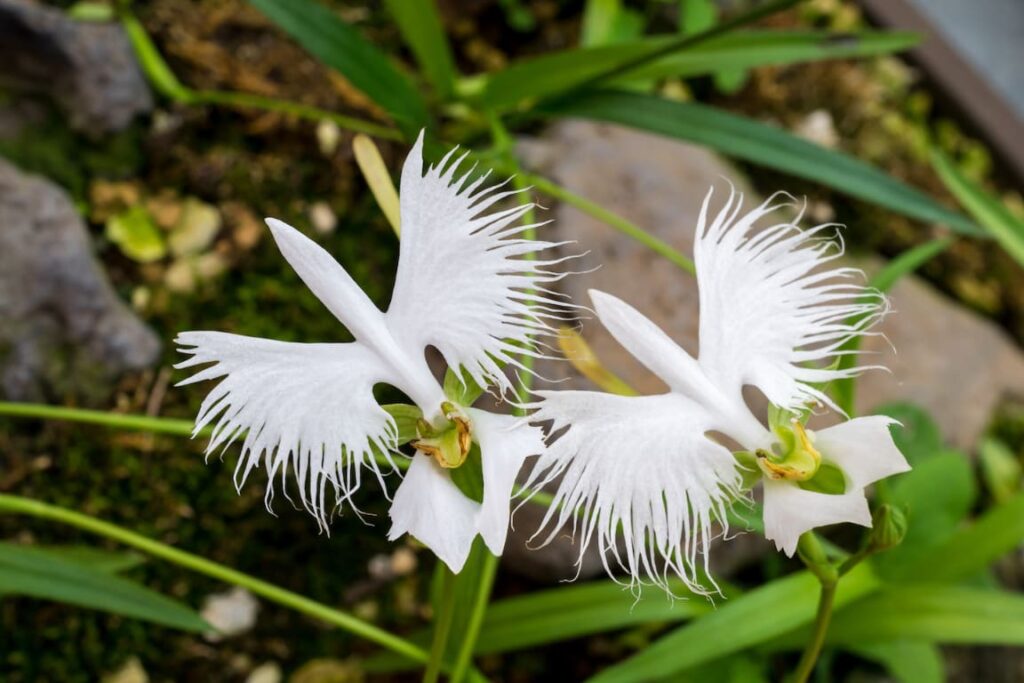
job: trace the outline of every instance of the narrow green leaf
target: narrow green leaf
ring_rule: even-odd
[[[911,557],[897,566],[891,567],[888,573],[891,578],[905,579],[909,582],[918,580],[939,581],[955,581],[962,580],[983,570],[1004,555],[1018,547],[1024,540],[1024,493],[1021,493],[990,510],[972,524],[960,530],[939,546],[917,557]]]
[[[891,53],[908,48],[917,42],[916,35],[905,33],[873,32],[843,35],[819,31],[774,31],[760,30],[721,35],[680,51],[663,56],[616,79],[617,82],[640,82],[667,77],[692,77],[727,70],[740,70],[763,66]],[[609,70],[656,50],[661,50],[678,40],[675,36],[655,36],[633,41],[560,51],[515,62],[505,69],[486,78],[481,100],[485,106],[496,109],[511,107],[525,100],[555,95],[577,86]]]
[[[835,644],[857,643],[872,640],[907,639],[954,644],[1024,645],[1024,596],[1003,590],[938,584],[905,586],[881,591],[836,614],[828,635],[828,642]]]
[[[976,236],[985,234],[967,218],[942,206],[926,195],[877,169],[849,155],[815,145],[778,128],[700,104],[668,101],[654,96],[616,91],[595,91],[545,104],[541,112],[549,116],[580,117],[622,124],[670,137],[698,143],[732,156],[810,180],[920,220],[943,223],[960,232]]]
[[[252,4],[323,63],[341,73],[356,88],[364,93],[391,115],[409,136],[425,125],[428,117],[425,103],[408,78],[391,63],[387,56],[332,11],[314,0],[249,0]]]
[[[83,565],[99,571],[112,574],[120,573],[139,566],[144,562],[144,558],[137,554],[119,551],[110,551],[83,545],[67,545],[65,546],[33,546],[34,548],[76,564]]]
[[[921,40],[917,34],[903,32],[866,31],[857,33],[841,34],[819,31],[758,30],[731,33],[702,43],[690,49],[666,56],[629,74],[629,79],[643,79],[667,77],[691,77],[709,74],[723,70],[743,70],[762,66],[791,64],[832,59],[857,58],[901,52],[915,45]]]
[[[989,231],[1006,251],[1024,267],[1024,223],[1011,214],[1002,203],[966,178],[947,157],[937,150],[933,150],[932,155],[933,166],[946,186],[964,208],[983,226]]]
[[[386,0],[387,7],[424,72],[442,100],[446,100],[452,95],[455,81],[455,68],[450,46],[434,0]]]
[[[491,604],[478,642],[477,655],[522,649],[597,633],[613,631],[635,625],[653,622],[674,623],[714,612],[716,605],[704,597],[690,593],[681,582],[672,583],[671,590],[683,599],[672,600],[668,596],[646,595],[639,602],[626,586],[609,580],[560,587],[504,600]],[[727,600],[739,595],[739,590],[723,587]]]
[[[884,641],[861,642],[848,645],[847,649],[858,655],[881,665],[900,683],[943,683],[946,679],[944,663],[941,653],[934,644],[915,640],[888,640]]]
[[[7,595],[18,595],[56,601],[117,614],[191,632],[204,632],[212,629],[197,613],[187,606],[128,580],[91,566],[70,560],[61,552],[53,553],[43,549],[0,542],[0,590]]]
[[[818,580],[808,572],[802,571],[762,586],[736,599],[727,601],[705,616],[670,633],[635,655],[599,673],[590,680],[594,683],[625,683],[671,677],[682,671],[763,643],[810,622],[814,616],[818,595]],[[837,609],[877,589],[879,584],[867,563],[854,568],[839,584],[835,603]]]

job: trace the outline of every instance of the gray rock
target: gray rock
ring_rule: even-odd
[[[868,340],[864,348],[878,353],[868,361],[885,365],[891,372],[868,372],[858,385],[857,410],[864,413],[884,402],[911,401],[927,409],[942,427],[946,440],[963,448],[973,448],[1001,397],[1008,394],[1024,394],[1024,356],[1008,336],[996,326],[948,300],[918,278],[906,277],[892,292],[894,311],[879,328],[893,345],[880,338]],[[705,194],[712,184],[727,193],[726,178],[745,194],[750,208],[760,201],[743,175],[720,157],[703,148],[607,124],[568,120],[551,127],[540,140],[523,140],[518,149],[527,166],[636,223],[686,255],[691,255],[696,219]],[[578,303],[589,303],[587,289],[596,288],[618,295],[650,317],[691,354],[697,355],[698,295],[694,278],[643,246],[584,213],[562,203],[551,210],[547,239],[578,241],[580,250],[591,252],[579,268],[599,266],[598,270],[563,280],[561,289]],[[664,391],[665,385],[644,368],[610,336],[596,320],[582,320],[582,334],[603,362],[641,393]],[[731,567],[761,547],[755,534],[747,534],[744,542],[720,544],[713,560]],[[574,570],[556,553],[542,554],[516,556],[516,562],[552,563],[524,571],[564,576]],[[594,388],[564,363],[543,363],[538,369],[544,376],[561,380],[560,388]],[[521,545],[533,530],[529,524],[518,524],[508,547]],[[763,398],[750,396],[755,412],[763,412]]]
[[[160,347],[157,337],[118,299],[93,255],[85,226],[65,191],[43,178],[26,174],[0,159],[0,393],[9,400],[42,400],[49,395],[73,392],[87,399],[98,399],[115,376],[126,371],[147,368],[157,360]]]
[[[137,114],[149,111],[153,105],[152,97],[127,38],[119,23],[73,22],[62,11],[27,0],[0,0],[0,43],[3,47],[3,59],[0,63],[0,77],[8,84],[49,95],[63,110],[73,128],[89,133],[113,132],[125,128]]]

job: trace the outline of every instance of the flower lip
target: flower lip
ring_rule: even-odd
[[[758,464],[767,477],[776,480],[785,480],[797,482],[809,480],[814,477],[822,463],[822,456],[813,444],[813,433],[808,431],[797,418],[791,418],[789,427],[779,426],[774,427],[780,439],[780,444],[789,445],[788,451],[780,455],[776,455],[764,449],[759,449],[755,452]]]
[[[452,402],[446,401],[441,404],[441,410],[445,423],[440,427],[436,427],[422,418],[417,421],[417,434],[419,438],[413,441],[412,445],[416,450],[434,458],[441,468],[452,469],[459,467],[465,462],[473,443],[471,422],[467,415]]]

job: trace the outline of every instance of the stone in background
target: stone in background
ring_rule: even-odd
[[[7,400],[41,401],[51,396],[73,393],[87,400],[101,400],[113,379],[125,371],[148,368],[158,359],[160,344],[155,334],[119,300],[94,256],[86,227],[65,191],[42,177],[26,174],[0,158],[0,394]]]

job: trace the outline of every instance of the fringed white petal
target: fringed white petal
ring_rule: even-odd
[[[472,420],[474,437],[480,445],[483,474],[484,495],[477,524],[480,535],[493,554],[502,555],[509,526],[511,496],[516,477],[527,457],[541,453],[545,449],[544,436],[540,428],[528,424],[521,418],[495,414],[470,408],[469,413]]]
[[[429,456],[417,452],[394,497],[390,511],[392,525],[388,535],[388,540],[395,540],[407,532],[429,548],[455,573],[460,572],[465,563],[477,532],[477,521],[480,505],[464,495],[451,479],[450,475]]]
[[[756,385],[773,404],[796,411],[809,403],[832,403],[814,384],[855,374],[862,369],[838,370],[824,368],[843,352],[838,348],[850,338],[863,333],[887,311],[887,301],[881,293],[856,284],[862,273],[855,269],[830,265],[843,251],[842,243],[825,232],[833,226],[822,225],[805,230],[785,221],[759,230],[754,224],[786,204],[773,204],[774,197],[742,216],[742,196],[731,190],[728,201],[711,221],[707,215],[713,191],[708,193],[700,214],[694,251],[700,298],[699,362],[712,382],[737,397],[744,384]],[[859,323],[849,324],[851,316],[864,316]]]
[[[833,463],[843,471],[846,481],[846,489],[842,495],[832,495],[804,490],[792,482],[764,480],[764,518],[766,538],[775,541],[777,547],[791,556],[795,552],[800,534],[818,527],[845,522],[871,527],[871,517],[866,498],[865,487],[883,478],[909,470],[910,466],[893,442],[889,427],[897,422],[885,416],[872,416],[854,419],[814,433],[815,445],[825,461]]]
[[[548,291],[546,286],[563,276],[548,269],[561,260],[529,260],[524,257],[559,245],[516,237],[529,227],[516,224],[531,208],[525,205],[499,211],[488,211],[495,204],[517,193],[513,191],[498,191],[500,185],[480,189],[487,176],[472,179],[472,169],[459,175],[460,159],[451,160],[454,150],[437,165],[423,171],[422,134],[405,161],[401,179],[401,230],[400,259],[393,298],[387,313],[388,326],[409,352],[422,354],[423,347],[434,346],[441,352],[450,367],[463,366],[482,387],[491,379],[504,391],[512,390],[512,383],[501,371],[502,362],[522,367],[516,357],[524,353],[536,354],[531,337],[553,333],[549,320],[569,308],[565,301]]]
[[[548,542],[569,521],[583,548],[596,541],[610,575],[609,553],[634,584],[651,582],[667,589],[669,575],[676,574],[694,591],[705,591],[699,580],[701,570],[707,571],[707,552],[715,520],[725,524],[725,512],[742,483],[731,452],[704,436],[711,423],[704,408],[677,393],[645,397],[621,397],[592,391],[538,392],[543,399],[533,420],[552,420],[552,435],[567,428],[541,455],[527,485],[535,489],[560,479],[554,499],[538,534],[549,528]]]
[[[209,455],[242,437],[242,452],[236,468],[236,485],[240,487],[254,469],[264,462],[268,473],[267,498],[268,508],[273,497],[275,476],[285,483],[289,471],[294,476],[302,503],[324,529],[333,505],[349,498],[360,486],[364,465],[381,477],[373,451],[389,458],[396,438],[394,422],[373,398],[373,385],[379,382],[396,383],[392,374],[373,352],[358,343],[336,344],[305,344],[280,342],[217,332],[182,332],[176,339],[182,353],[192,356],[175,367],[186,368],[212,363],[178,385],[221,379],[204,400],[196,420],[195,434],[210,424],[214,428],[206,451]]]

